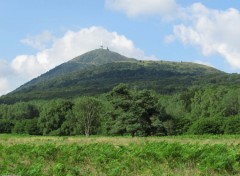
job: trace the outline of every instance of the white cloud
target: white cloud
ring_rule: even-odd
[[[19,75],[23,78],[27,79],[30,78],[30,79],[35,77],[42,73],[44,70],[48,70],[44,68],[44,64],[41,63],[41,58],[39,58],[39,56],[40,53],[35,56],[27,55],[22,55],[15,57],[15,58],[11,63],[11,67],[15,74]]]
[[[16,74],[15,70],[12,69],[10,63],[2,59],[0,59],[0,95],[6,94],[7,93],[11,91],[18,86],[19,86],[19,77],[18,74]],[[20,81],[22,83],[23,80]]]
[[[158,16],[162,16],[164,18],[169,18],[167,17],[175,18],[175,22],[171,21],[172,24],[180,23],[173,26],[173,33],[165,37],[164,41],[167,43],[171,43],[178,39],[185,44],[191,45],[200,49],[203,55],[207,56],[212,55],[219,55],[223,57],[234,69],[240,69],[240,14],[239,10],[232,8],[226,10],[222,10],[210,9],[206,7],[200,3],[195,3],[188,7],[182,7],[177,4],[175,0],[105,0],[105,6],[110,9],[121,12],[131,17],[154,15]]]
[[[4,75],[8,75],[11,74],[11,70],[9,68],[9,64],[6,60],[0,59],[0,77]]]
[[[182,24],[176,25],[174,27],[174,35],[184,43],[192,45],[200,49],[203,55],[207,56],[215,54],[221,55],[233,68],[240,69],[240,12],[236,9],[232,8],[224,11],[210,9],[206,7],[200,3],[195,3],[190,7],[184,10],[188,16],[187,21],[182,21]]]
[[[163,16],[167,16],[176,12],[177,6],[175,0],[105,0],[105,6],[110,9],[117,11],[122,12],[128,15],[129,17],[133,17],[145,15],[150,15],[159,14]]]
[[[0,78],[5,86],[1,86],[0,91],[0,95],[8,90],[12,90],[21,84],[44,73],[49,70],[62,63],[67,61],[88,51],[95,49],[100,48],[101,42],[111,50],[118,52],[126,56],[131,57],[142,59],[149,59],[153,60],[157,58],[154,56],[145,56],[143,51],[135,47],[134,43],[126,37],[115,32],[111,32],[101,27],[94,27],[86,28],[82,29],[76,32],[72,31],[67,31],[62,38],[55,38],[53,42],[52,46],[47,49],[43,49],[34,55],[21,55],[17,56],[13,59],[11,63],[5,63],[5,67],[0,62]],[[6,76],[3,75],[12,75],[10,82],[8,78],[8,84],[2,80],[6,80]],[[36,43],[41,43],[41,38],[39,42],[36,39]],[[10,85],[10,89],[6,89],[9,88],[5,85]],[[2,68],[1,70],[1,66],[5,68],[5,72]],[[5,74],[7,71],[12,73]]]
[[[12,72],[8,63],[8,62],[2,59],[0,61],[0,95],[7,93],[9,91],[10,91],[9,77],[12,73]]]
[[[10,89],[8,80],[5,78],[0,77],[0,95],[2,95],[8,92]]]
[[[40,34],[35,36],[30,36],[32,35],[27,36],[25,39],[21,40],[22,43],[30,46],[36,49],[42,50],[46,48],[55,38],[49,31],[44,31]]]

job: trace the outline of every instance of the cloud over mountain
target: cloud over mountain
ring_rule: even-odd
[[[173,0],[168,1],[166,0],[105,0],[106,7],[116,11],[124,13],[128,16],[132,17],[154,15],[164,17],[164,18],[169,16],[172,19],[169,24],[173,26],[173,34],[169,35],[165,37],[165,42],[168,43],[174,42],[178,38],[182,43],[193,46],[200,50],[204,56],[217,55],[221,56],[233,69],[240,70],[240,14],[239,10],[232,8],[227,9],[223,10],[212,9],[208,8],[201,3],[195,3],[191,5],[186,7],[182,6]]]
[[[195,3],[190,7],[186,9],[187,19],[179,24],[174,26],[174,36],[184,43],[194,46],[200,49],[203,55],[207,56],[210,55],[217,54],[223,57],[233,68],[240,69],[240,12],[236,9],[231,8],[224,11],[206,8],[203,4],[199,3]]]
[[[104,47],[109,47],[109,49],[120,53],[124,55],[129,57],[133,57],[141,59],[157,59],[153,56],[145,56],[144,52],[138,48],[134,45],[133,41],[129,40],[126,36],[118,34],[117,32],[112,32],[102,27],[93,26],[89,28],[84,28],[78,31],[73,31],[69,30],[60,38],[55,38],[52,40],[52,44],[49,48],[45,48],[44,42],[48,41],[53,38],[49,33],[39,35],[35,37],[28,38],[23,40],[27,44],[39,49],[44,46],[45,49],[40,50],[34,55],[21,55],[17,56],[13,59],[11,63],[5,63],[6,70],[10,71],[11,75],[15,75],[14,79],[6,79],[5,73],[0,73],[0,79],[2,84],[7,85],[2,87],[0,91],[0,95],[9,91],[7,89],[8,85],[12,85],[16,83],[16,80],[22,80],[17,83],[22,84],[27,81],[38,76],[60,64],[69,60],[86,52],[100,47],[101,43],[103,43]],[[9,86],[14,88],[17,86]]]

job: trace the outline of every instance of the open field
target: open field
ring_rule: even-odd
[[[226,136],[188,136],[135,138],[127,137],[98,137],[96,136],[87,138],[82,136],[70,137],[35,136],[15,135],[8,135],[2,134],[0,137],[0,175],[21,175],[25,176],[50,175],[62,176],[69,175],[145,175],[197,175],[240,175],[240,135]]]
[[[166,142],[170,143],[191,144],[198,144],[203,145],[208,144],[210,145],[219,144],[240,146],[240,135],[195,135],[175,136],[153,137],[135,137],[133,138],[129,136],[121,137],[106,137],[92,136],[88,137],[82,136],[66,136],[62,137],[48,136],[40,136],[20,135],[16,135],[0,134],[0,144],[4,145],[27,144],[37,144],[41,145],[42,144],[51,143],[59,145],[68,144],[80,144],[78,145],[97,143],[110,143],[116,146],[119,145],[128,145],[132,143],[136,144],[140,144],[146,142]]]

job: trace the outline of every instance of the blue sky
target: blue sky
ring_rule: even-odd
[[[0,0],[0,95],[1,95],[13,90],[22,84],[58,65],[69,60],[74,57],[93,49],[98,48],[101,43],[113,50],[127,56],[142,59],[158,59],[176,61],[187,61],[206,64],[229,73],[240,72],[240,4],[239,0],[204,0],[200,1],[188,0],[73,0],[41,0],[37,1],[27,0]]]

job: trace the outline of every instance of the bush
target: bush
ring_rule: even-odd
[[[189,127],[188,133],[193,134],[199,134],[197,135],[206,134],[223,134],[222,126],[223,122],[223,119],[221,118],[201,118],[197,120]]]
[[[174,121],[174,135],[179,135],[187,133],[188,130],[192,124],[191,120],[188,118],[175,118]]]
[[[224,133],[227,134],[240,134],[240,117],[239,115],[237,116],[232,116],[227,118],[224,123]]]
[[[40,134],[40,130],[38,126],[38,122],[37,119],[27,119],[25,120],[17,121],[13,129],[12,128],[12,133],[25,134],[35,135],[39,135]]]
[[[14,126],[14,125],[13,121],[9,120],[4,120],[6,119],[2,120],[1,118],[0,123],[0,133],[11,133],[12,129]]]

